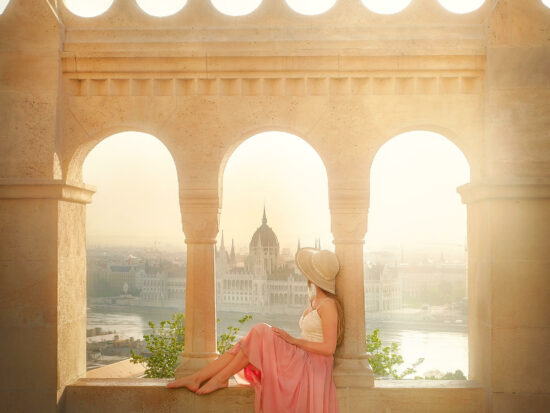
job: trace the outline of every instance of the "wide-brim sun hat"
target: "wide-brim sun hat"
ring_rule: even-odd
[[[339,271],[340,267],[336,254],[328,250],[320,250],[315,248],[305,247],[298,250],[295,256],[296,265],[306,278],[322,289],[335,295],[335,278]]]

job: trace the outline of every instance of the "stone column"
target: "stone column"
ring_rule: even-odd
[[[502,0],[495,3],[486,25],[487,44],[484,95],[484,173],[481,180],[463,187],[459,191],[468,208],[469,280],[470,313],[469,322],[470,378],[480,381],[487,392],[487,405],[490,412],[504,413],[521,411],[546,412],[550,403],[550,280],[550,105],[550,10],[540,1]]]
[[[215,247],[218,228],[220,211],[217,190],[184,190],[180,200],[183,228],[186,238],[187,252],[186,299],[185,322],[185,343],[182,355],[183,359],[176,371],[176,378],[186,375],[198,370],[213,360],[218,356],[216,345],[215,271]]]
[[[336,279],[336,292],[343,304],[345,316],[345,329],[343,342],[336,350],[334,376],[335,384],[339,387],[372,387],[374,383],[374,376],[368,361],[366,346],[363,251],[364,238],[367,228],[367,219],[369,198],[367,190],[333,190],[330,194],[331,228],[334,238],[335,250],[340,263],[340,272]]]
[[[464,185],[458,189],[468,209],[469,309],[469,378],[482,383],[487,392],[487,403],[490,412],[516,412],[524,409],[531,412],[546,412],[550,402],[550,361],[550,255],[550,179],[542,180],[515,179],[507,182],[494,180]]]
[[[68,185],[58,180],[36,179],[2,179],[0,183],[0,279],[0,331],[3,366],[0,373],[0,394],[3,411],[54,412],[63,410],[65,386],[86,375],[86,273],[85,204],[90,202],[94,191],[93,187]]]

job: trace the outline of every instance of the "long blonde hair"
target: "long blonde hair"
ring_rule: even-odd
[[[337,339],[336,346],[339,346],[343,340],[345,323],[344,318],[344,313],[342,304],[339,298],[334,294],[325,290],[322,291],[329,297],[333,299],[336,305],[337,309]]]

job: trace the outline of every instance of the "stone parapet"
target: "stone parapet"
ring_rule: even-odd
[[[169,379],[80,379],[67,388],[65,413],[93,413],[103,411],[129,412],[138,410],[143,413],[165,411],[213,412],[217,411],[241,413],[254,411],[254,390],[249,387],[231,384],[226,388],[205,396],[199,396],[185,389],[173,390],[164,388]],[[483,390],[477,383],[469,381],[443,381],[386,380],[375,382],[375,386],[369,389],[351,386],[337,388],[340,413],[379,413],[383,412],[400,413],[439,413],[443,412],[464,413],[484,413],[486,409],[484,403]]]

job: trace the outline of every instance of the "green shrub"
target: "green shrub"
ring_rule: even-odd
[[[235,344],[237,335],[240,329],[245,322],[252,319],[252,315],[246,315],[237,322],[241,325],[237,327],[229,326],[227,328],[227,332],[220,335],[217,341],[217,349],[218,353],[223,354],[228,350]],[[221,321],[217,318],[217,322]]]
[[[146,364],[145,377],[150,378],[170,378],[174,377],[180,354],[184,351],[185,328],[185,317],[183,313],[179,312],[172,315],[172,319],[161,321],[157,329],[153,322],[149,321],[149,326],[152,330],[151,334],[143,335],[147,350],[152,354],[150,356],[144,355],[138,355],[131,349],[131,362],[135,364],[139,363]],[[246,315],[238,321],[240,325],[239,327],[227,326],[227,332],[220,335],[217,342],[217,350],[221,355],[235,344],[238,332],[244,323],[253,317],[250,315]]]
[[[379,329],[375,329],[372,334],[367,334],[367,350],[371,355],[369,362],[375,375],[381,377],[390,377],[396,379],[402,379],[406,376],[416,372],[416,367],[421,364],[424,360],[423,358],[419,358],[412,366],[405,369],[400,373],[397,371],[397,367],[402,365],[404,361],[402,356],[399,352],[399,343],[393,342],[388,346],[384,347],[379,335]]]
[[[184,348],[185,329],[184,314],[180,312],[172,315],[172,319],[161,321],[157,329],[153,322],[149,321],[149,326],[152,330],[151,334],[144,335],[143,339],[146,343],[146,347],[151,354],[150,356],[138,355],[131,349],[131,362],[135,364],[139,363],[146,364],[145,377],[152,378],[174,377],[179,356]]]

